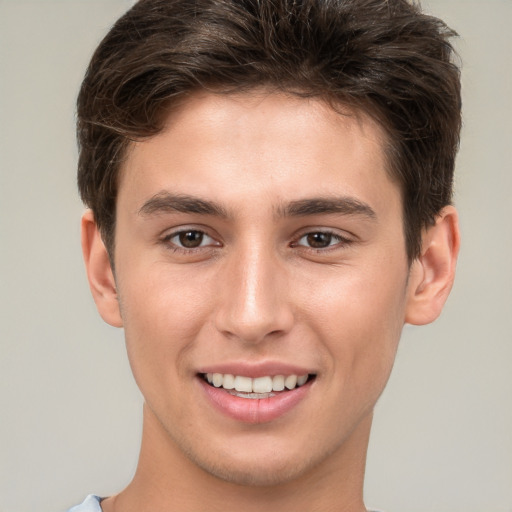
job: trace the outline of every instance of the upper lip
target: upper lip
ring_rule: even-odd
[[[270,361],[258,363],[245,362],[228,362],[208,365],[199,369],[197,373],[202,374],[212,373],[229,374],[254,378],[266,376],[285,375],[303,375],[316,373],[310,368],[282,362],[274,361]]]

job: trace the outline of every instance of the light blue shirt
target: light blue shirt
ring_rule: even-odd
[[[102,512],[100,504],[100,497],[93,495],[89,495],[82,504],[75,506],[68,510],[68,512]],[[372,511],[367,511],[370,512]]]
[[[68,512],[102,512],[100,504],[100,498],[95,495],[90,495],[79,505],[75,506],[68,510]]]

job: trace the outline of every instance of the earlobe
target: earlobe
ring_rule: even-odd
[[[452,287],[454,279],[456,263],[460,244],[460,237],[457,212],[453,206],[446,206],[437,218],[435,224],[424,231],[422,239],[422,250],[420,256],[412,263],[408,286],[408,300],[406,310],[405,323],[417,325],[423,325],[434,321],[440,314]]]
[[[112,270],[108,254],[95,221],[94,216],[91,210],[87,210],[82,217],[81,229],[82,249],[84,259],[89,283],[92,294],[98,310],[104,321],[113,326],[121,328],[123,324],[120,311],[115,280]]]

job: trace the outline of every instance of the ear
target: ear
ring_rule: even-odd
[[[91,210],[87,210],[82,217],[81,230],[82,249],[89,283],[92,294],[98,310],[104,321],[115,327],[122,327],[123,324],[120,311],[115,280],[107,250],[105,246]]]
[[[440,314],[452,287],[454,279],[456,263],[460,244],[460,237],[457,212],[453,206],[446,206],[439,215],[434,225],[425,230],[422,236],[422,247],[421,254],[411,265],[408,287],[408,297],[405,322],[416,325],[423,325],[434,321]]]

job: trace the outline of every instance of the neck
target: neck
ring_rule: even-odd
[[[205,510],[217,511],[272,512],[295,512],[299,510],[330,512],[366,512],[362,499],[365,462],[372,415],[365,417],[338,449],[319,464],[297,478],[267,486],[240,485],[220,479],[204,470],[187,457],[170,437],[155,416],[145,405],[143,436],[138,466],[133,480],[123,492],[102,502],[103,512],[144,512],[148,511],[185,512],[195,512]]]

